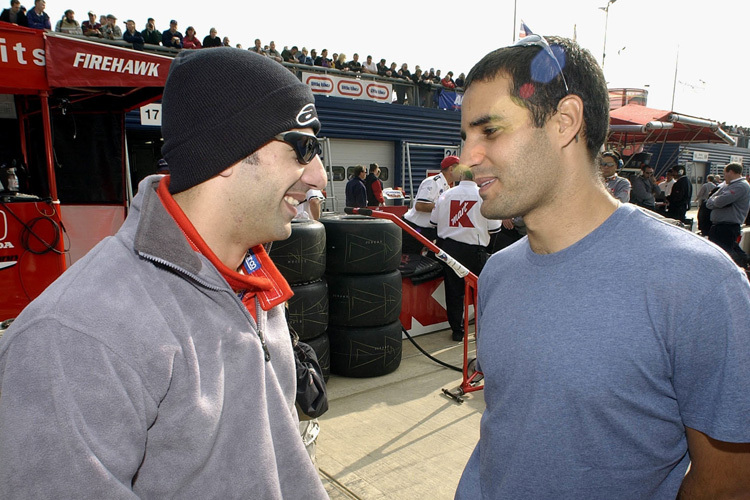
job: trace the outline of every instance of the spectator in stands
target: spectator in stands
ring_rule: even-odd
[[[389,76],[391,75],[386,75],[389,71],[389,69],[385,58],[382,58],[376,65],[377,70],[377,74],[380,76]]]
[[[315,62],[318,56],[317,54],[317,50],[316,49],[312,49],[310,52],[310,57],[312,61],[312,65],[315,65]]]
[[[123,40],[132,44],[135,50],[143,50],[144,44],[144,40],[142,34],[136,30],[136,23],[130,19],[126,21],[126,29],[123,35]]]
[[[362,72],[362,64],[358,61],[359,57],[358,53],[354,53],[352,60],[347,63],[348,66],[350,71],[355,72]]]
[[[456,85],[452,78],[453,77],[453,73],[452,71],[448,71],[448,72],[444,78],[440,81],[440,83],[444,88],[448,90],[452,90],[455,89]]]
[[[413,104],[414,100],[412,87],[408,85],[395,85],[397,96],[397,103],[402,104]],[[396,73],[396,77],[411,82],[411,73],[408,69],[408,63],[403,63],[401,67]]]
[[[105,15],[101,15],[99,19],[99,22],[101,25],[103,27],[107,25],[107,16]]]
[[[335,64],[338,59],[339,56],[338,53],[333,52],[331,60],[332,60],[332,65],[331,67],[335,68]]]
[[[354,207],[363,208],[367,206],[367,191],[364,181],[366,174],[365,166],[358,165],[354,167],[352,178],[347,182],[345,190],[345,199],[346,207]]]
[[[422,85],[420,89],[420,94],[423,99],[423,107],[433,108],[435,107],[434,94],[434,68],[430,68],[429,71],[424,73],[422,77]]]
[[[185,36],[182,41],[182,45],[184,49],[199,49],[203,47],[200,41],[196,36],[195,29],[190,25],[186,30]]]
[[[460,75],[456,78],[454,83],[457,88],[463,88],[465,81],[465,75],[464,73],[460,73]]]
[[[248,50],[256,53],[261,55],[265,55],[265,53],[262,47],[261,40],[257,37],[254,42],[254,46],[248,49]]]
[[[242,44],[238,43],[235,46],[235,48],[239,49],[243,49],[243,48]]]
[[[55,29],[56,32],[71,34],[75,34],[82,35],[83,33],[80,24],[75,19],[75,13],[71,8],[65,11],[63,16],[60,21],[57,22]]]
[[[282,59],[281,55],[276,49],[275,41],[270,41],[270,44],[268,50],[266,51],[266,55],[272,58],[278,62],[282,62],[283,59]]]
[[[26,15],[27,21],[28,28],[51,30],[51,26],[50,19],[47,13],[45,12],[46,4],[45,0],[35,0],[35,4],[34,8],[28,11]]]
[[[10,9],[4,9],[0,15],[0,21],[16,24],[20,26],[28,26],[26,15],[21,9],[20,0],[10,0]]]
[[[177,28],[178,24],[176,20],[170,20],[170,28],[166,30],[162,33],[162,46],[169,47],[178,49],[182,48],[183,34],[179,32]]]
[[[117,40],[122,39],[122,32],[121,28],[117,24],[117,18],[112,14],[106,15],[107,23],[102,29],[103,37],[110,40]]]
[[[371,55],[366,56],[366,61],[362,66],[362,70],[364,73],[373,74],[378,74],[378,69],[376,63],[373,62],[373,59]]]
[[[631,202],[650,210],[655,211],[656,196],[660,194],[661,191],[654,178],[654,169],[649,165],[645,164],[641,166],[641,173],[631,178],[632,189],[631,194]]]
[[[393,61],[390,65],[389,70],[387,70],[391,73],[389,75],[387,71],[387,76],[391,77],[392,78],[399,78],[397,63]]]
[[[312,66],[313,62],[312,58],[308,55],[308,49],[304,46],[297,55],[297,63]]]
[[[85,36],[96,37],[102,37],[103,35],[101,31],[102,26],[96,19],[96,14],[92,11],[88,11],[88,20],[82,23],[82,31]]]
[[[203,38],[202,47],[204,48],[221,47],[222,45],[221,39],[217,35],[217,30],[213,27],[211,27],[209,35]]]
[[[153,18],[148,18],[145,29],[141,31],[141,34],[145,44],[154,45],[160,45],[162,38],[161,33],[156,30],[155,26],[155,22]]]
[[[331,67],[331,60],[327,58],[328,53],[327,49],[324,48],[321,52],[320,56],[314,59],[314,64],[315,66],[326,67]]]
[[[284,62],[294,63],[298,63],[297,56],[299,50],[296,45],[291,47],[291,49],[284,49],[281,54],[281,57]]]
[[[226,35],[222,40],[222,45],[225,47],[231,47],[231,43],[228,37]]]
[[[335,61],[335,69],[336,69],[340,71],[350,71],[350,69],[346,61],[346,56],[344,53],[340,53]]]
[[[367,206],[385,206],[385,201],[383,193],[383,184],[379,177],[381,171],[377,163],[371,163],[369,167],[369,173],[365,179],[365,183],[367,196]]]
[[[435,71],[433,77],[433,82],[434,84],[438,85],[440,84],[442,79],[441,76],[441,70],[439,69]]]

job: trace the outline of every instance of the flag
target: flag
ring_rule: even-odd
[[[523,20],[521,20],[521,24],[519,32],[519,38],[523,38],[529,35],[533,34],[532,30],[525,24]]]

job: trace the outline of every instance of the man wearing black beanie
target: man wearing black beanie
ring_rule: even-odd
[[[151,176],[142,181],[127,218],[116,235],[101,242],[21,313],[0,342],[0,498],[119,498],[129,496],[144,497],[320,499],[328,498],[299,435],[293,351],[282,307],[292,292],[265,252],[264,243],[289,237],[293,218],[308,189],[322,189],[326,181],[316,134],[320,127],[311,91],[284,67],[260,55],[227,47],[206,51],[185,51],[173,60],[163,95],[163,154],[172,174]]]

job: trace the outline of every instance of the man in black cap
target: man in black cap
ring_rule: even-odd
[[[145,177],[118,234],[100,243],[23,311],[0,342],[0,498],[41,498],[288,498],[321,499],[328,498],[300,437],[295,402],[295,362],[282,306],[292,292],[266,253],[264,244],[290,236],[292,219],[307,190],[323,188],[326,181],[316,134],[320,128],[312,92],[284,67],[265,57],[227,47],[208,51],[184,51],[172,61],[163,96],[163,154],[172,175]]]

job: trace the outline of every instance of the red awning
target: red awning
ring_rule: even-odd
[[[618,144],[622,146],[645,143],[722,143],[735,144],[734,139],[721,129],[718,122],[681,114],[671,111],[658,110],[635,104],[629,104],[610,112],[610,128],[608,142]]]
[[[50,32],[25,28],[0,22],[0,39],[6,40],[0,46],[0,93],[15,94],[26,94],[58,88],[160,88],[164,86],[171,61],[169,57]]]

